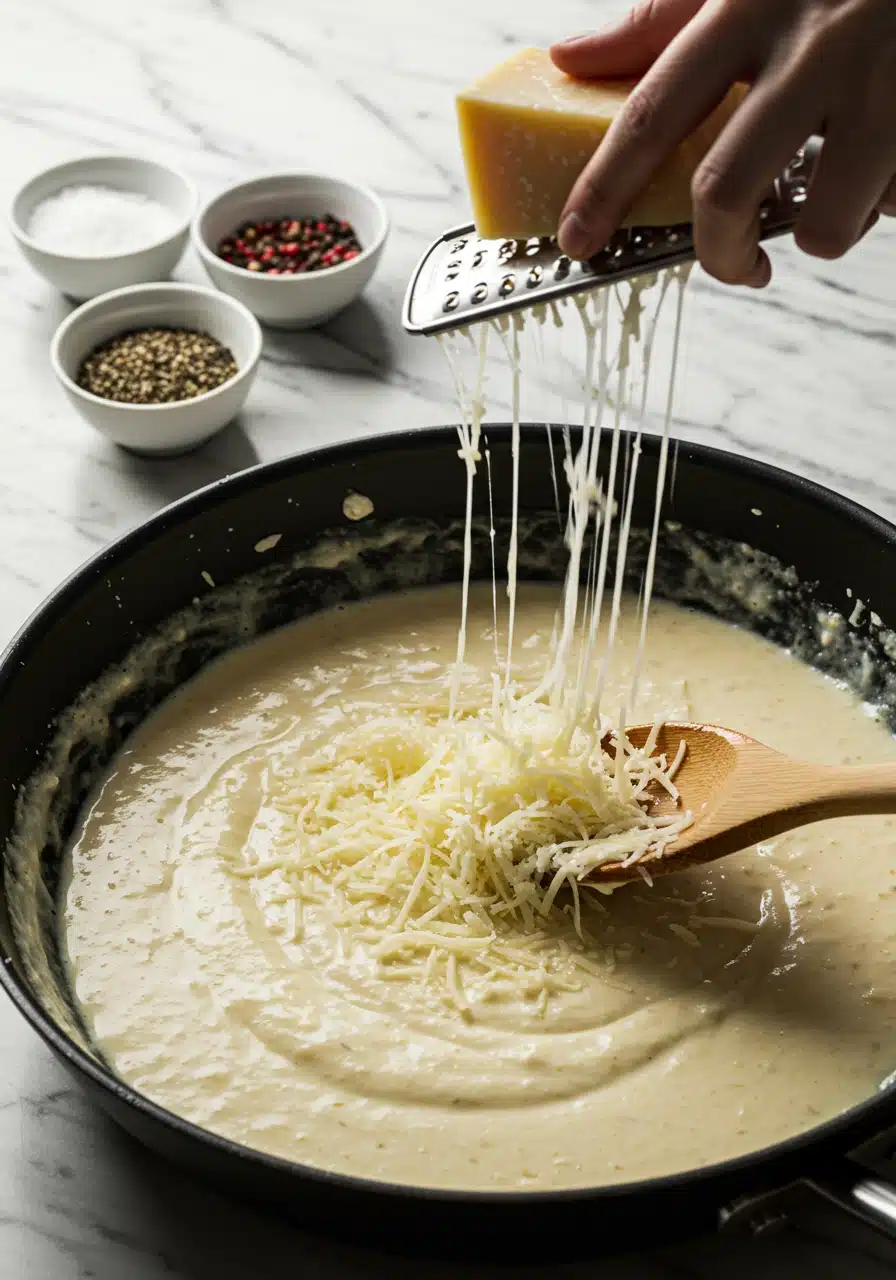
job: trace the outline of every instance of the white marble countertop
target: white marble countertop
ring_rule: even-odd
[[[399,305],[409,270],[429,238],[466,216],[451,97],[459,85],[520,43],[539,43],[597,25],[622,6],[613,1],[457,0],[441,9],[417,0],[345,0],[331,5],[298,0],[16,0],[3,6],[0,84],[0,198],[7,201],[21,181],[46,164],[96,150],[126,150],[173,163],[192,175],[203,193],[266,169],[305,166],[344,174],[375,185],[390,205],[394,226],[382,268],[364,301],[319,332],[267,338],[261,375],[242,420],[189,460],[149,463],[124,454],[91,433],[72,413],[51,378],[47,343],[69,305],[27,269],[7,235],[0,242],[0,340],[3,344],[0,443],[0,639],[6,640],[48,590],[100,546],[165,503],[220,475],[308,446],[364,433],[452,420],[453,402],[439,351],[399,331]],[[310,1277],[415,1276],[419,1269],[336,1249],[227,1205],[147,1156],[86,1104],[6,1001],[0,1001],[0,1280],[100,1280],[259,1276],[289,1266]],[[896,494],[889,475],[896,448],[896,224],[880,228],[843,263],[818,263],[776,246],[777,281],[765,294],[734,294],[695,280],[686,381],[676,434],[763,457],[844,491],[885,514],[896,516]],[[881,1278],[893,1274],[896,1253],[823,1210],[781,1236],[754,1242],[707,1240],[599,1268],[605,1280],[730,1276]],[[551,1272],[583,1280],[599,1269],[578,1267]],[[199,280],[198,264],[187,257],[178,275]],[[460,1276],[459,1268],[426,1269],[429,1276]]]

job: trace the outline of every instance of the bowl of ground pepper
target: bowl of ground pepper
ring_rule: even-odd
[[[368,284],[380,259],[389,229],[388,211],[371,189],[337,178],[300,173],[261,177],[227,189],[204,206],[193,224],[193,243],[215,286],[243,302],[261,322],[273,327],[294,329],[318,326],[353,302]]]
[[[193,450],[231,421],[241,410],[257,371],[262,345],[261,329],[253,315],[238,301],[206,287],[183,284],[149,284],[110,292],[74,311],[58,328],[51,346],[52,367],[71,403],[89,424],[124,448],[146,455],[169,456]]]

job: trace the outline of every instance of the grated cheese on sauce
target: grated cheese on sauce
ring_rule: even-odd
[[[659,775],[675,793],[669,763],[636,750],[621,736],[622,767],[603,749],[600,727],[591,734],[580,728],[567,739],[565,721],[549,704],[502,690],[496,679],[492,706],[483,712],[451,714],[448,705],[373,718],[345,730],[268,781],[268,802],[279,819],[264,860],[230,866],[234,875],[255,878],[279,871],[299,903],[341,899],[339,922],[347,946],[359,945],[382,965],[401,965],[403,975],[427,984],[439,973],[460,1013],[468,1010],[471,1000],[513,993],[542,1002],[569,986],[568,964],[591,973],[595,961],[570,949],[570,938],[594,943],[582,926],[576,883],[602,862],[638,860],[647,850],[674,839],[686,819],[651,820],[638,802],[646,784]],[[555,927],[558,914],[569,920],[568,940],[542,932],[548,916]]]

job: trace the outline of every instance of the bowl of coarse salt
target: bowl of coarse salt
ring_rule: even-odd
[[[176,170],[149,160],[121,155],[101,155],[74,160],[49,168],[29,180],[14,197],[10,211],[11,229],[21,251],[32,267],[60,291],[78,302],[122,287],[167,279],[182,255],[187,242],[190,223],[197,202],[194,186]]]

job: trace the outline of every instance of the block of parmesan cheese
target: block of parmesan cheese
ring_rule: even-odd
[[[457,97],[459,130],[476,230],[485,238],[522,238],[556,235],[561,211],[573,184],[628,97],[635,81],[579,81],[556,69],[546,51],[528,47],[493,69]],[[631,209],[623,226],[668,225],[690,221],[692,208],[690,186],[696,168],[746,92],[746,86],[735,86],[715,112],[666,160]]]

